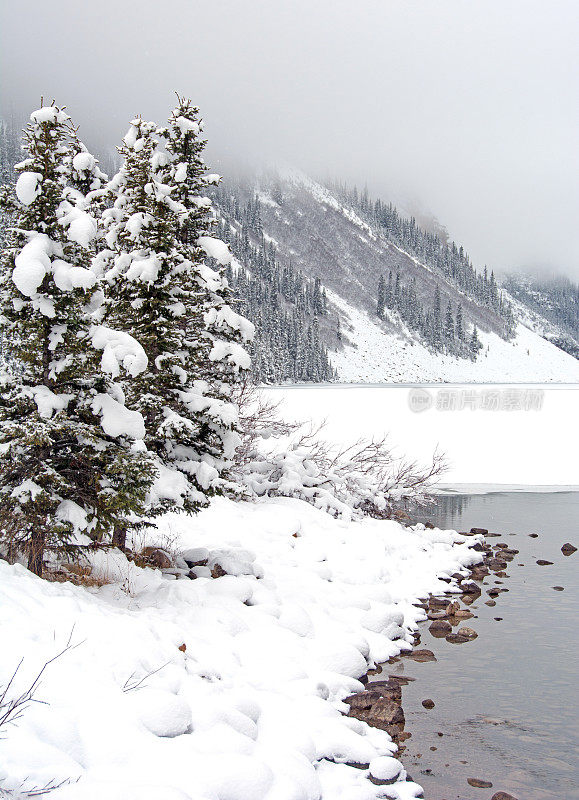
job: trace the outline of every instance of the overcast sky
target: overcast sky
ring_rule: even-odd
[[[367,185],[373,194],[417,204],[436,215],[476,261],[500,269],[543,267],[579,278],[579,83],[577,45],[579,29],[579,0],[215,0],[5,0],[0,13],[1,112],[22,114],[38,107],[40,95],[65,106],[81,128],[81,137],[94,149],[118,143],[135,113],[162,122],[170,111],[174,89],[191,97],[202,109],[212,165],[216,170],[241,157],[286,161],[317,175],[329,175]]]

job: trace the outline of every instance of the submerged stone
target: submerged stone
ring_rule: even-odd
[[[471,786],[477,788],[492,788],[493,785],[492,782],[481,779],[473,778],[467,778],[467,783]]]

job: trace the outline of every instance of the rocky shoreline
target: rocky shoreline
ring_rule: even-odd
[[[491,533],[485,528],[473,528],[468,532],[461,532],[462,536],[478,537],[472,548],[482,554],[483,560],[470,569],[467,577],[456,572],[447,581],[455,580],[461,592],[450,591],[420,599],[415,605],[426,612],[429,633],[435,638],[443,638],[450,644],[464,644],[474,640],[478,635],[475,630],[462,623],[476,615],[468,608],[483,595],[483,580],[492,574],[495,579],[508,578],[507,568],[519,551],[502,542],[491,544],[487,539],[500,538],[501,534]],[[396,665],[409,658],[416,662],[436,661],[436,656],[431,650],[419,648],[421,636],[418,630],[414,637],[414,649],[404,652],[371,670],[361,679],[366,686],[365,690],[345,698],[344,702],[349,705],[348,715],[363,721],[370,725],[387,731],[398,746],[397,759],[404,754],[405,748],[404,742],[413,735],[405,729],[406,722],[403,705],[403,687],[416,679],[397,672]],[[489,606],[496,605],[496,597],[509,589],[497,584],[486,590],[489,599],[484,602]],[[385,778],[370,775],[370,780],[375,784],[390,785],[399,779],[398,775]],[[480,788],[492,788],[492,782],[473,777],[468,780],[470,786]],[[492,796],[491,800],[518,800],[513,795],[499,791]],[[436,704],[429,698],[422,702],[423,708],[430,709]]]

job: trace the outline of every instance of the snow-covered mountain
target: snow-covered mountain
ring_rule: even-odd
[[[242,248],[267,249],[281,270],[288,266],[312,283],[317,280],[324,302],[314,315],[320,341],[339,380],[347,382],[579,382],[579,362],[568,347],[561,349],[560,326],[542,316],[538,307],[531,307],[521,292],[505,291],[486,270],[477,272],[463,250],[398,215],[394,208],[376,204],[338,187],[329,189],[298,171],[288,169],[255,179],[223,184],[216,199],[222,215],[220,232],[243,259]],[[379,316],[380,291],[387,293]],[[293,380],[295,376],[276,375],[277,381]],[[292,306],[292,296],[284,297],[282,305]],[[267,310],[261,302],[260,317],[267,317]]]

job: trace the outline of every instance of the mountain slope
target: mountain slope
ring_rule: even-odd
[[[227,184],[219,191],[222,207],[224,198],[234,196],[238,206],[251,206],[255,224],[248,235],[256,244],[260,239],[274,250],[276,260],[324,287],[327,299],[326,313],[320,317],[320,337],[337,372],[338,380],[356,382],[373,381],[413,382],[428,381],[457,382],[540,382],[545,381],[574,382],[579,380],[579,361],[544,338],[537,313],[499,288],[491,275],[476,273],[463,249],[444,244],[408,223],[406,238],[412,241],[412,230],[418,231],[413,254],[407,251],[378,223],[372,209],[365,215],[347,203],[347,199],[296,171],[288,170],[235,185]],[[381,317],[376,314],[379,280],[390,275],[398,275],[402,288],[402,303],[386,306]],[[464,339],[459,350],[454,328],[446,339],[444,309],[454,327],[460,313]],[[438,341],[432,335],[436,313],[443,332]],[[471,350],[469,344],[471,336],[477,337],[477,346]],[[424,261],[414,253],[424,251]],[[413,313],[418,308],[418,323]]]
[[[358,383],[428,383],[439,382],[458,383],[579,382],[579,361],[520,323],[517,327],[516,337],[506,342],[494,333],[480,333],[483,349],[475,362],[429,351],[422,343],[394,333],[387,333],[376,319],[363,310],[354,307],[330,291],[327,296],[336,306],[343,319],[342,326],[350,343],[338,351],[330,353],[330,358],[342,381]]]

